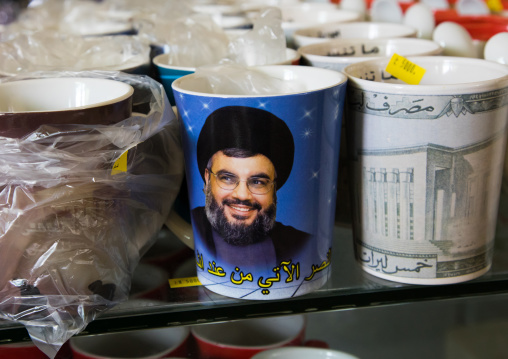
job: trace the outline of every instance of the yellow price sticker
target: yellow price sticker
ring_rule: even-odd
[[[187,278],[183,278],[169,279],[169,286],[172,288],[177,288],[194,286],[198,286],[202,285],[199,280],[198,277],[185,277]]]
[[[114,163],[111,171],[111,175],[113,175],[124,172],[127,172],[127,155],[128,151],[125,151]]]
[[[502,12],[504,9],[504,7],[500,0],[487,0],[486,3],[488,8],[493,12]]]
[[[422,78],[426,71],[425,69],[417,65],[400,55],[394,54],[390,60],[385,70],[386,71],[393,76],[409,84],[415,85],[419,84]]]

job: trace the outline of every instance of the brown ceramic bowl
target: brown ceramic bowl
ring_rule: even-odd
[[[65,77],[63,78],[48,78],[30,79],[0,83],[0,136],[15,138],[19,138],[29,134],[43,125],[74,124],[98,124],[109,125],[123,120],[130,117],[132,109],[132,97],[134,90],[131,86],[120,81],[97,78],[77,78]]]

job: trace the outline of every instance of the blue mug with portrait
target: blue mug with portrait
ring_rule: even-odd
[[[337,187],[337,178],[341,124],[346,91],[347,77],[339,72],[313,67],[277,65],[256,67],[248,69],[298,86],[285,87],[295,89],[266,94],[229,94],[210,90],[206,76],[188,75],[180,78],[172,84],[181,127],[198,279],[209,290],[229,297],[260,300],[288,298],[305,294],[317,289],[326,283],[331,273],[331,257]]]

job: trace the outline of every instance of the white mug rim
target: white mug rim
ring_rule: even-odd
[[[167,64],[167,60],[166,62],[163,61],[170,57],[170,53],[163,53],[154,57],[152,61],[156,66],[167,69],[174,70],[187,71],[192,72],[196,70],[196,67],[179,66]]]
[[[313,20],[303,21],[290,21],[284,20],[284,14],[283,19],[281,26],[283,30],[292,30],[303,29],[309,27],[317,27],[322,25],[337,24],[353,22],[359,21],[361,18],[360,14],[351,10],[348,10],[337,8],[324,9],[324,8],[307,9],[303,7],[298,9],[295,8],[295,10],[300,10],[304,13],[308,14],[309,10],[310,11],[321,14],[326,14],[327,18],[322,21]],[[312,2],[307,4],[313,4]]]
[[[377,22],[361,21],[354,21],[352,22],[326,23],[321,24],[317,26],[308,27],[299,29],[294,32],[294,36],[299,36],[303,38],[308,38],[321,40],[326,41],[326,40],[319,37],[310,35],[309,32],[317,31],[325,29],[331,28],[335,29],[343,27],[360,28],[374,28],[378,27],[385,28],[395,28],[407,30],[406,32],[400,32],[404,34],[397,37],[415,37],[417,33],[416,29],[404,24],[400,23]],[[360,36],[355,38],[351,37],[343,38],[346,39],[366,39]],[[387,36],[382,36],[382,35],[375,38],[387,38]],[[394,37],[393,35],[390,37]]]
[[[418,43],[425,45],[429,45],[429,49],[426,49],[407,56],[430,56],[442,53],[443,49],[438,43],[428,39],[400,37],[401,38],[384,38],[362,39],[362,40],[346,38],[340,39],[334,39],[306,45],[299,47],[297,51],[304,57],[314,58],[317,60],[326,61],[332,63],[350,62],[358,60],[361,61],[377,59],[384,57],[383,55],[373,57],[357,56],[346,56],[334,57],[318,53],[318,49],[329,49],[339,45],[344,46],[363,44],[372,45],[384,45],[393,44],[397,46],[402,46],[406,43],[414,42],[415,44]]]
[[[416,85],[395,83],[379,82],[362,79],[350,73],[358,68],[368,68],[373,65],[376,66],[384,65],[383,68],[388,64],[391,58],[380,58],[353,63],[345,67],[342,71],[348,76],[350,85],[361,89],[383,93],[395,93],[425,95],[468,93],[474,93],[495,87],[496,88],[503,88],[498,84],[501,82],[507,82],[504,86],[508,87],[508,66],[489,61],[483,59],[469,58],[450,56],[408,56],[407,59],[417,64],[419,64],[431,62],[441,66],[445,61],[471,64],[471,68],[477,68],[483,66],[487,66],[500,72],[500,76],[492,79],[477,81],[466,81],[458,83],[442,84],[420,84]]]
[[[62,82],[71,83],[80,81],[89,83],[93,82],[97,84],[102,84],[105,86],[112,84],[119,87],[123,87],[124,93],[119,96],[102,101],[93,103],[88,105],[68,107],[57,109],[50,109],[52,110],[45,109],[29,111],[0,111],[0,114],[12,114],[45,113],[51,113],[81,110],[105,106],[117,103],[127,99],[132,96],[134,92],[134,88],[130,85],[121,81],[118,81],[110,79],[87,77],[52,77],[48,78],[36,78],[16,80],[12,81],[0,82],[0,87],[28,86],[36,82],[40,83],[45,82],[51,83]]]
[[[202,92],[184,89],[181,85],[181,83],[199,76],[199,74],[194,73],[180,77],[172,83],[172,89],[181,93],[205,97],[242,98],[264,98],[296,95],[324,90],[347,83],[348,79],[344,73],[328,69],[308,66],[282,65],[264,65],[262,66],[257,66],[249,67],[249,69],[260,70],[266,73],[277,73],[285,75],[285,77],[293,75],[297,72],[309,72],[305,75],[310,77],[314,75],[322,74],[329,82],[328,84],[314,88],[291,92],[279,92],[271,94],[258,94],[248,95],[226,94]],[[338,80],[332,80],[332,78],[336,78]]]

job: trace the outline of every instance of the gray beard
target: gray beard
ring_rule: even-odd
[[[276,209],[276,195],[274,192],[274,201],[267,209],[263,211],[258,203],[249,204],[258,209],[258,215],[250,226],[240,223],[230,223],[225,215],[224,208],[225,203],[232,204],[248,204],[240,200],[224,200],[221,205],[216,201],[211,191],[211,187],[208,185],[205,192],[206,193],[205,212],[210,223],[213,229],[223,238],[226,243],[237,246],[244,246],[256,243],[264,240],[275,225]]]

